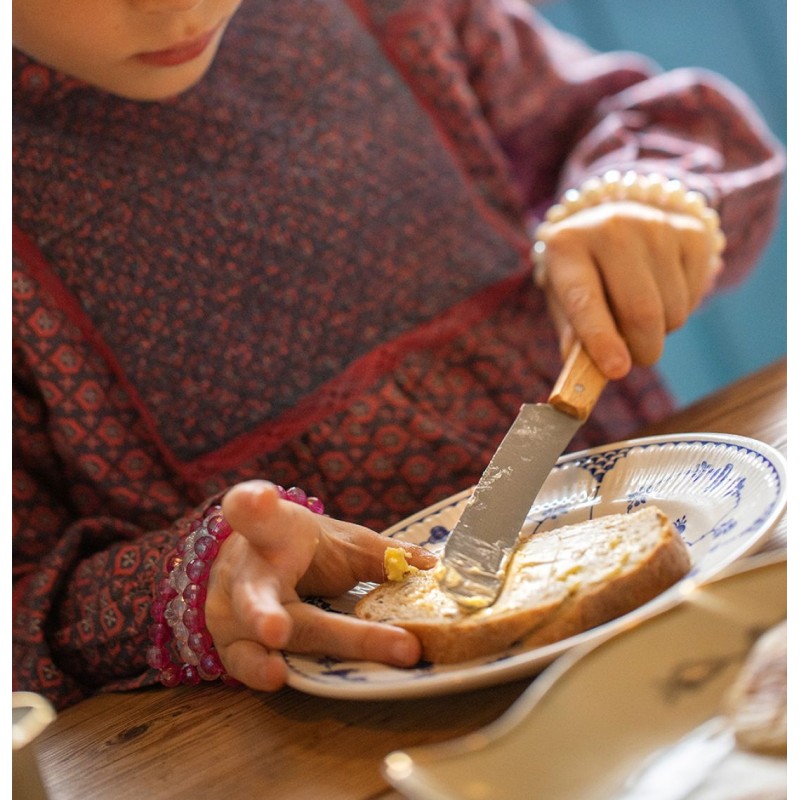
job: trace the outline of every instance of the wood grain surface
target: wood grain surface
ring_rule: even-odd
[[[488,688],[442,697],[396,701],[333,700],[306,695],[288,688],[271,695],[209,684],[197,688],[157,689],[97,696],[62,712],[38,740],[40,769],[51,800],[149,800],[178,797],[194,800],[246,800],[253,797],[276,800],[395,800],[402,797],[387,785],[380,772],[383,759],[391,750],[453,739],[474,731],[502,715],[530,684],[530,678]],[[641,431],[641,435],[699,432],[740,434],[765,441],[786,453],[787,422],[786,365],[784,359],[687,408],[664,423]],[[762,549],[786,550],[785,516]]]

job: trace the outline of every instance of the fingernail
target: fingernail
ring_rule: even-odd
[[[620,377],[625,374],[626,363],[619,359],[609,359],[604,362],[603,372],[614,379]]]
[[[615,353],[609,355],[601,361],[601,368],[605,374],[614,379],[624,377],[628,372],[631,366],[630,361],[626,354]]]
[[[414,558],[419,562],[421,562],[426,565],[432,565],[439,559],[434,553],[419,545],[413,545],[411,546],[406,546],[408,555]]]
[[[405,634],[394,642],[390,651],[393,659],[399,664],[406,665],[411,665],[415,663],[419,660],[421,653],[420,643],[410,634]]]

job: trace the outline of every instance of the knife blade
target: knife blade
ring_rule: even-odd
[[[657,753],[647,761],[643,767],[626,781],[621,794],[617,795],[616,800],[685,800],[711,776],[715,770],[735,748],[735,735],[724,717],[713,717],[696,728],[672,745]]]
[[[544,481],[578,429],[594,407],[607,381],[578,342],[572,349],[546,403],[524,404],[481,477],[445,545],[439,575],[440,585],[454,597],[462,607],[473,610],[490,606],[495,602],[504,582],[506,562],[516,543],[523,524]]]

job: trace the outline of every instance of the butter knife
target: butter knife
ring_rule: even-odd
[[[440,585],[456,599],[462,607],[474,610],[493,605],[504,583],[506,562],[516,543],[523,524],[544,481],[578,429],[594,408],[607,381],[578,342],[571,350],[547,403],[524,404],[480,479],[445,545],[439,576]]]

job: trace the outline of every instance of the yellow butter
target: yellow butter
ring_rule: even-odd
[[[417,568],[410,565],[407,560],[405,552],[402,548],[398,548],[390,547],[385,550],[384,559],[384,569],[387,579],[390,581],[398,582],[403,580],[412,573],[419,572]]]

